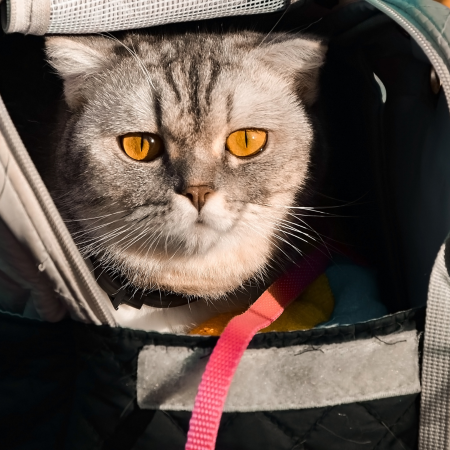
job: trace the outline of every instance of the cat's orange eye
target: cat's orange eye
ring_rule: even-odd
[[[145,133],[129,133],[120,137],[120,139],[124,152],[131,158],[138,161],[150,161],[156,158],[162,153],[164,146],[161,137],[155,134]]]
[[[253,155],[263,150],[267,141],[267,133],[265,130],[257,129],[242,129],[234,132],[229,135],[226,141],[226,147],[229,152],[238,157],[245,157]]]

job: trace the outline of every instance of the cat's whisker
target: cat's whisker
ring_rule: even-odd
[[[320,248],[312,243],[320,243],[326,248],[328,253],[330,253],[327,244],[323,238],[313,229],[309,227],[318,237],[320,239],[317,239],[301,230],[297,230],[290,226],[278,223],[279,219],[275,219],[274,218],[275,222],[268,222],[271,226],[272,229],[277,231],[291,236],[302,241],[311,245],[315,248]],[[287,228],[294,233],[286,231]],[[293,246],[290,242],[285,242],[292,246]],[[276,233],[274,236],[280,238]],[[309,238],[312,242],[304,238]],[[285,240],[281,238],[283,241]],[[281,227],[282,229],[278,228]]]
[[[261,41],[257,47],[258,48],[262,47],[261,46],[274,30],[278,25],[284,17],[290,8],[291,4],[291,2],[283,12],[274,25],[264,38]]]
[[[322,251],[322,246],[317,246],[310,242],[306,241],[303,242],[305,242],[312,246],[314,248],[318,250],[320,250],[321,253],[324,253],[323,249]],[[327,256],[331,256],[331,252],[326,242],[323,242],[326,252]],[[301,256],[305,256],[305,254],[298,249],[297,250]],[[280,238],[279,237],[276,233],[274,236],[278,238]],[[291,245],[295,250],[296,248],[296,247],[292,245]],[[290,244],[289,242],[286,243]],[[289,234],[291,233],[286,233]]]
[[[148,224],[146,224],[146,226],[144,228],[138,235],[131,239],[131,241],[127,243],[125,247],[122,250],[123,252],[126,251],[126,250],[137,242],[148,233],[149,229],[148,228]],[[140,230],[139,229],[139,227],[137,230],[133,230],[136,231]]]
[[[92,249],[93,250],[102,248],[102,247],[109,239],[113,239],[115,237],[103,236],[99,239],[96,239],[92,238],[88,240],[86,240],[82,242],[76,242],[77,246],[79,247],[81,251],[84,251],[88,249]]]
[[[285,227],[281,225],[275,226],[273,224],[272,229],[273,230],[278,231],[284,234],[286,234],[296,238],[306,243],[311,243],[307,241],[307,240],[300,236],[296,234],[291,233],[283,229],[277,228],[280,226],[284,228]],[[276,234],[273,236],[277,236]]]
[[[352,216],[345,215],[339,214],[335,214],[331,212],[326,211],[322,211],[319,209],[331,209],[340,208],[347,205],[326,206],[314,207],[295,206],[279,205],[267,205],[263,205],[264,206],[270,206],[276,208],[276,207],[285,209],[290,210],[302,210],[306,213],[292,212],[291,211],[291,215],[302,217],[330,217],[337,218],[350,217],[354,217]]]
[[[312,210],[317,212],[321,209],[332,209],[341,208],[348,205],[338,205],[318,206],[296,206],[286,205],[262,204],[262,206],[278,207],[282,208],[295,209]]]
[[[115,223],[122,221],[122,217],[116,220],[89,228],[78,231],[71,233],[75,240],[75,238],[79,238],[87,234],[92,234],[92,232],[97,231],[100,229],[107,227]]]
[[[320,215],[324,215],[329,216],[327,215],[332,215],[334,214],[325,211],[321,211],[316,208],[312,207],[295,206],[277,205],[265,205],[263,206],[268,206],[276,208],[280,208],[290,210],[297,210],[310,211]],[[312,216],[308,215],[306,216],[310,217]]]
[[[145,77],[146,80],[151,88],[156,92],[156,89],[151,80],[150,75],[147,69],[144,64],[135,51],[131,50],[128,46],[121,41],[110,33],[96,33],[106,38],[114,41],[118,43],[124,47],[135,60],[138,64]]]
[[[176,255],[181,248],[182,246],[182,244],[180,243],[173,253],[169,258],[168,261],[171,261]]]
[[[324,18],[322,17],[319,18],[319,19],[305,26],[303,25],[290,29],[283,33],[279,32],[277,34],[277,38],[286,36],[291,34],[295,32],[298,33],[302,32],[309,29],[309,28],[318,23]]]
[[[117,245],[117,242],[113,242],[112,244],[105,245],[105,243],[127,232],[129,233],[123,237],[119,242],[120,242],[128,238],[135,230],[130,230],[125,225],[114,232],[105,235],[98,238],[92,238],[88,244],[83,247],[80,247],[84,250],[87,249],[91,249],[91,251],[96,251],[96,249],[103,250],[108,250]],[[121,231],[119,230],[126,227],[127,228]],[[89,242],[89,239],[83,243]]]
[[[321,247],[325,248],[327,252],[328,256],[331,256],[330,245],[330,240],[328,237],[324,236],[315,230],[305,222],[306,225],[308,225],[309,229],[316,235],[318,239],[317,239],[310,235],[306,233],[304,234],[307,236],[312,240],[317,243],[321,243]],[[309,244],[314,246],[312,247],[319,248],[311,243]]]
[[[74,222],[80,222],[84,221],[100,219],[104,218],[117,214],[124,212],[128,212],[127,210],[123,210],[121,211],[117,211],[112,213],[106,214],[99,216],[86,218],[80,219],[63,219],[63,222],[67,223]]]
[[[145,244],[142,249],[143,251],[146,250],[145,257],[143,258],[147,258],[149,253],[151,249],[157,242],[157,241],[160,237],[164,230],[160,229],[154,232],[145,242]],[[152,254],[153,254],[156,249],[156,246],[155,248]],[[159,235],[158,233],[159,230]]]
[[[323,235],[317,231],[309,224],[304,220],[298,217],[291,213],[288,213],[289,215],[294,216],[296,220],[298,220],[304,224],[306,228],[310,230],[320,239],[322,243],[326,248],[327,245],[325,241],[329,239],[325,236],[321,236]]]
[[[169,236],[170,235],[166,234],[165,242],[164,245],[164,249],[167,256],[168,254],[168,242]]]
[[[151,234],[144,240],[136,251],[136,252],[140,252],[142,250],[140,249],[145,249],[146,244],[155,236],[157,232],[161,230],[161,225],[157,227],[155,227],[155,228]]]
[[[320,238],[320,235],[306,222],[301,219],[297,218],[294,219],[299,220],[305,224],[303,225],[302,225],[298,223],[291,220],[287,220],[282,218],[276,217],[275,215],[271,215],[268,219],[274,221],[268,223],[274,224],[274,223],[278,225],[284,224],[286,226],[291,227],[292,230],[310,237],[310,235],[303,230],[310,230]],[[287,213],[291,215],[293,214]]]
[[[289,230],[294,233],[294,235],[300,239],[305,241],[311,243],[310,241],[315,242],[322,242],[323,244],[323,239],[319,236],[315,236],[305,231],[296,229],[296,228],[290,226],[285,224],[279,224],[278,226],[286,230]]]
[[[284,222],[293,226],[298,227],[302,230],[309,230],[317,236],[323,243],[323,238],[321,234],[310,225],[304,220],[295,216],[295,220],[298,220],[304,224],[304,225],[299,224],[295,222],[293,222],[289,220],[281,219]],[[293,214],[287,213],[291,216]]]
[[[268,237],[261,233],[257,231],[257,228],[254,223],[251,225],[247,223],[244,223],[244,225],[247,225],[251,230],[256,232],[257,233],[265,239],[270,242],[271,245],[273,245],[282,253],[292,262],[294,262],[291,257],[278,246],[270,239]],[[292,246],[292,244],[289,244],[288,242],[288,244]],[[260,230],[261,228],[258,227]]]
[[[139,230],[133,230],[130,234],[125,237],[124,238],[122,244],[119,249],[117,253],[118,257],[125,253],[131,247],[137,242],[146,234],[142,232],[142,231],[136,235],[135,233]]]
[[[151,243],[148,247],[145,255],[145,259],[147,259],[150,251],[154,244],[156,244],[153,250],[151,257],[153,257],[154,253],[155,252],[161,236],[163,233],[163,231],[162,228],[158,235]]]
[[[296,231],[300,233],[304,236],[310,239],[315,243],[321,243],[323,247],[325,247],[326,248],[328,253],[331,254],[328,248],[327,240],[323,238],[322,235],[312,228],[312,227],[308,226],[308,230],[309,229],[318,237],[311,236],[310,234],[303,231],[297,230]],[[314,247],[319,248],[312,244],[314,243],[305,240],[298,236],[299,239],[303,240]],[[286,227],[286,225],[285,225],[281,225],[279,226]],[[308,225],[306,222],[304,223]]]
[[[136,254],[141,255],[144,251],[148,252],[147,244],[149,246],[150,246],[154,243],[152,241],[156,234],[160,228],[159,226],[159,228],[152,231],[142,242],[136,251]]]
[[[283,218],[270,217],[274,220],[293,227],[298,231],[301,232],[305,232],[302,230],[309,230],[318,235],[319,235],[312,227],[308,226],[308,224],[301,219],[296,218],[296,220],[299,220],[305,223],[305,225],[302,225],[298,223],[291,220],[281,219]]]
[[[283,231],[292,236],[303,241],[304,242],[310,243],[309,241],[302,237],[303,236],[304,236],[310,239],[315,242],[318,242],[318,239],[304,232],[296,230],[292,227],[286,225],[280,224],[277,226],[281,228],[284,230],[289,230],[294,232],[295,233],[286,232],[288,231]],[[276,229],[278,228],[273,228]]]
[[[360,203],[363,198],[367,196],[368,196],[369,192],[364,193],[354,200],[347,200],[341,199],[325,194],[322,193],[318,191],[314,191],[316,194],[322,197],[332,200],[336,202],[341,202],[341,204],[340,205],[336,205],[333,207],[344,207],[352,205],[368,204],[368,201]]]
[[[171,261],[176,255],[181,248],[182,246],[182,242],[180,242],[180,243],[173,254],[170,256],[169,261]]]
[[[88,242],[99,242],[99,243],[105,240],[109,240],[111,237],[115,237],[117,234],[121,234],[127,231],[128,229],[127,225],[123,225],[120,227],[116,228],[113,230],[100,236],[92,236],[89,238],[83,241],[79,241],[75,239],[76,244],[78,245],[82,245]],[[124,231],[119,231],[122,230]]]
[[[120,240],[117,242],[115,242],[111,245],[116,245],[121,243],[122,241],[123,243],[118,253],[118,255],[125,253],[125,251],[142,237],[147,231],[147,227],[148,225],[144,223],[140,225],[136,228],[132,229],[129,234],[125,236]],[[137,236],[136,237],[135,233],[139,232]],[[144,230],[141,229],[144,228]],[[140,232],[138,231],[141,230]]]
[[[292,243],[278,235],[279,234],[274,234],[274,237],[279,240],[285,243],[295,250],[300,256],[304,256],[304,253],[294,245]],[[290,258],[288,259],[294,263],[296,262]]]

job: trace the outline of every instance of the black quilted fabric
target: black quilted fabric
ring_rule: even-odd
[[[152,344],[212,347],[216,339],[163,335],[130,330],[85,325],[71,321],[53,324],[25,319],[6,313],[0,313],[0,437],[2,450],[80,450],[184,450],[190,413],[140,410],[136,403],[136,377],[137,357],[142,346]],[[410,395],[367,402],[304,410],[224,414],[217,443],[217,450],[335,450],[409,450],[417,448],[418,414],[418,395]],[[408,311],[363,324],[326,330],[260,335],[252,343],[253,348],[308,343],[316,345],[388,334],[400,330],[414,328],[419,311]]]
[[[218,437],[217,450],[347,450],[412,450],[417,448],[418,410],[418,396],[410,395],[361,403],[322,408],[309,409],[298,411],[288,411],[245,413],[230,413],[224,415]],[[173,450],[183,450],[186,440],[189,418],[189,412],[169,412],[157,411],[152,421],[133,447],[133,450],[148,450],[149,448]]]

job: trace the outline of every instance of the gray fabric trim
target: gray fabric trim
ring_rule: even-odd
[[[0,0],[0,13],[1,23],[2,29],[6,32],[7,29],[9,29],[10,25],[12,10],[9,4],[11,0]]]
[[[32,0],[32,7],[30,19],[30,25],[27,34],[40,35],[44,35],[48,31],[50,23],[51,7],[51,0]]]
[[[7,33],[11,33],[18,32],[26,34],[42,35],[46,33],[50,24],[51,0],[6,0],[6,18],[2,17],[2,24],[3,30]]]
[[[28,17],[29,15],[26,14],[26,7],[30,0],[24,0],[24,2],[16,2],[13,0],[6,0],[6,20],[2,15],[2,24],[3,30],[7,33],[12,33],[24,28],[23,19]],[[24,27],[27,29],[27,26]]]
[[[317,347],[305,345],[277,348],[247,350],[240,363],[230,388],[224,411],[229,412],[270,411],[320,407],[411,394],[420,392],[418,357],[418,333],[414,330],[401,332],[385,336]],[[137,400],[140,408],[185,411],[192,410],[198,386],[210,353],[210,349],[148,345],[139,353],[137,380]]]
[[[419,446],[419,450],[448,450],[450,446],[449,438],[450,424],[450,343],[450,279],[446,269],[444,257],[445,245],[442,245],[438,255],[431,276],[429,290],[423,354],[422,383],[423,389],[421,400],[421,412]]]
[[[6,112],[0,98],[0,219],[4,225],[0,229],[0,270],[8,275],[23,288],[31,290],[32,306],[42,320],[55,321],[62,319],[67,311],[73,319],[96,324],[102,323],[88,304],[79,279],[71,268],[39,202],[8,143],[3,130],[8,131],[8,123],[4,123]],[[104,303],[110,306],[110,302],[105,293]],[[5,233],[1,232],[6,225]],[[16,242],[10,239],[11,234]]]
[[[30,24],[31,10],[31,6],[32,0],[7,0],[6,8],[7,8],[9,19],[7,22],[7,28],[3,30],[9,33],[18,32],[27,33]]]
[[[428,42],[432,44],[435,50],[443,57],[446,62],[447,66],[450,59],[450,30],[448,26],[448,22],[450,18],[450,9],[434,0],[390,0],[383,2],[387,5],[392,7],[418,29],[426,38]]]
[[[447,274],[450,275],[450,237],[447,237],[447,238],[444,245],[445,245],[444,254],[444,259],[447,271]]]
[[[3,136],[1,165],[4,167],[5,177],[4,185],[10,184],[14,189],[19,201],[10,203],[7,210],[3,211],[5,223],[13,215],[15,210],[23,208],[31,225],[37,233],[51,259],[48,271],[46,265],[46,259],[39,258],[39,264],[43,271],[54,281],[54,285],[58,293],[67,303],[69,310],[75,312],[83,309],[84,316],[79,318],[74,315],[73,318],[90,322],[107,324],[114,327],[116,323],[113,315],[114,309],[108,297],[99,287],[95,279],[87,267],[65,225],[55,205],[21,140],[11,120],[4,104],[0,97],[0,132]],[[21,234],[20,221],[12,222],[10,228],[20,242],[33,253],[39,244],[28,236]],[[55,266],[58,274],[53,279],[51,264]],[[64,290],[60,291],[61,282],[62,278],[64,285]],[[70,291],[70,296],[64,295],[66,290]]]

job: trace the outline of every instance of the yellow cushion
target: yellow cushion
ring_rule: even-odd
[[[326,275],[322,274],[289,306],[279,318],[260,332],[305,330],[312,328],[322,322],[329,320],[334,308],[334,298],[330,287]],[[204,322],[190,331],[190,335],[203,335],[216,336],[220,335],[225,327],[232,318],[244,312],[245,310],[220,314]]]

